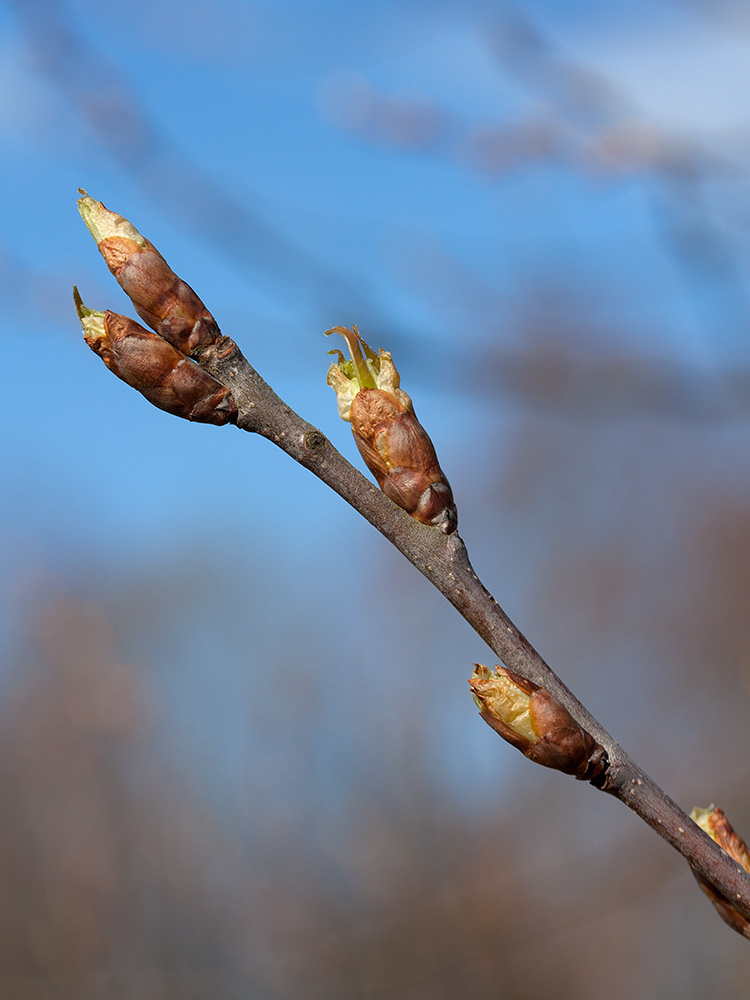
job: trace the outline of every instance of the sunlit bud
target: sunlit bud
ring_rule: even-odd
[[[74,299],[86,342],[116,376],[140,392],[154,405],[170,413],[190,420],[220,425],[236,421],[237,409],[229,390],[160,336],[145,329],[132,319],[109,311],[104,312],[88,309],[83,303],[77,289],[74,287]]]
[[[155,247],[136,230],[131,223],[79,189],[82,196],[78,202],[79,211],[108,267],[130,299],[141,318],[166,340],[186,354],[215,341],[221,335],[216,321],[190,286],[175,274]]]
[[[694,807],[691,813],[691,819],[743,868],[750,873],[750,852],[744,841],[734,830],[721,809],[712,805],[707,808]],[[737,911],[729,900],[706,881],[699,873],[694,872],[696,878],[704,892],[711,900],[722,919],[737,932],[750,939],[750,921]]]
[[[474,699],[482,717],[496,732],[536,763],[563,771],[585,780],[593,780],[599,777],[607,766],[606,752],[573,718],[565,707],[545,689],[499,665],[492,669],[476,663],[474,672],[469,681]]]
[[[351,357],[348,361],[340,350],[329,351],[339,359],[328,370],[327,383],[336,391],[340,417],[351,423],[354,440],[363,459],[386,495],[420,522],[440,527],[446,534],[456,530],[457,514],[450,486],[439,465],[433,444],[416,417],[410,397],[400,387],[400,378],[389,353],[381,349],[377,354],[366,344],[354,326],[352,330],[337,326],[326,333],[340,333],[345,338]]]

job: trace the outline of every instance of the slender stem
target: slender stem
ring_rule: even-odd
[[[202,366],[230,389],[238,407],[240,428],[266,437],[327,484],[387,538],[443,594],[508,668],[550,691],[606,750],[609,764],[595,785],[621,800],[679,852],[693,869],[728,899],[740,914],[750,920],[750,876],[725,852],[714,843],[656,783],[646,775],[555,674],[482,584],[470,564],[466,548],[458,533],[447,535],[435,528],[420,524],[389,500],[336,450],[329,440],[282,401],[249,364],[231,340],[205,350],[199,360]]]

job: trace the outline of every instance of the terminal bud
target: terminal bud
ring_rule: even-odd
[[[229,390],[160,336],[145,329],[132,319],[116,313],[91,310],[84,305],[78,292],[74,287],[74,299],[86,342],[116,376],[140,392],[154,405],[177,416],[194,421],[221,425],[236,421],[237,409]]]
[[[216,321],[190,286],[175,274],[155,247],[125,218],[111,211],[79,188],[82,197],[78,201],[79,211],[108,267],[130,299],[141,318],[162,337],[186,355],[216,341],[221,335]]]
[[[351,330],[344,327],[334,327],[326,333],[339,333],[346,341],[351,357],[348,361],[339,349],[329,352],[339,358],[328,370],[327,383],[336,391],[340,418],[351,423],[354,440],[363,459],[385,494],[399,506],[420,522],[438,527],[447,534],[456,531],[457,513],[450,485],[440,467],[433,444],[415,415],[411,399],[400,387],[400,378],[389,352],[381,350],[377,353],[366,344],[355,326]]]

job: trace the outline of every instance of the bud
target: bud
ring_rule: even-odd
[[[750,851],[742,838],[737,835],[721,809],[712,805],[707,808],[694,807],[691,813],[691,819],[745,870],[750,873]],[[730,901],[701,876],[694,871],[695,877],[705,894],[710,898],[718,913],[725,922],[744,937],[750,939],[750,922],[736,910]]]
[[[141,318],[167,341],[186,354],[217,340],[220,335],[219,327],[213,317],[191,287],[174,273],[156,248],[135,229],[128,220],[111,211],[79,189],[82,196],[78,202],[79,211],[108,267],[130,299]]]
[[[229,390],[160,336],[145,329],[132,319],[110,311],[102,312],[89,309],[83,304],[78,289],[74,287],[74,299],[86,342],[116,376],[140,392],[154,405],[170,413],[190,420],[220,425],[236,421],[237,409]]]
[[[608,765],[606,751],[573,718],[565,707],[545,689],[502,666],[491,668],[475,663],[474,672],[469,682],[474,700],[484,721],[500,735],[536,763],[572,774],[578,778],[591,781],[600,778]]]
[[[415,415],[411,399],[400,387],[400,377],[388,352],[381,350],[377,354],[363,341],[355,325],[352,330],[338,326],[326,332],[342,334],[347,343],[352,360],[347,360],[339,349],[328,352],[339,357],[328,371],[327,383],[336,391],[340,418],[351,423],[354,440],[363,459],[386,495],[420,522],[440,527],[446,534],[456,531],[457,513],[450,486],[439,465],[433,444]]]

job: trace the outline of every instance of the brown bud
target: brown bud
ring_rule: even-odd
[[[93,199],[81,190],[82,196],[78,203],[79,210],[110,270],[131,300],[140,317],[167,341],[186,354],[217,340],[220,335],[219,327],[211,314],[191,287],[174,273],[157,249],[124,218]]]
[[[382,350],[377,354],[363,341],[355,326],[352,330],[338,326],[327,333],[337,332],[345,337],[352,358],[348,362],[340,351],[330,352],[338,355],[338,361],[329,368],[327,381],[336,391],[341,418],[351,423],[354,440],[363,459],[386,495],[420,522],[440,527],[446,534],[456,530],[457,513],[450,486],[439,465],[433,443],[415,415],[411,399],[400,387],[400,378],[389,353]]]
[[[445,530],[454,530],[455,516],[450,487],[439,465],[433,444],[412,409],[406,408],[392,395],[382,390],[363,388],[353,399],[351,409],[352,433],[360,454],[385,494],[410,514],[423,523],[446,525]]]
[[[585,780],[599,780],[608,764],[606,752],[585,729],[580,726],[561,703],[544,688],[499,665],[493,669],[476,663],[475,670],[469,681],[473,696],[482,717],[488,725],[530,759],[541,765],[557,769]]]
[[[115,375],[140,392],[154,405],[170,413],[190,420],[222,425],[236,420],[237,408],[228,389],[161,337],[145,329],[132,319],[110,311],[102,312],[91,310],[84,306],[76,289],[74,295],[86,342]]]
[[[744,869],[750,873],[750,852],[744,841],[733,829],[722,810],[712,805],[705,809],[698,807],[693,808],[690,818]],[[703,891],[710,899],[722,919],[737,932],[750,940],[750,921],[737,911],[730,900],[717,890],[698,873],[693,872]]]

